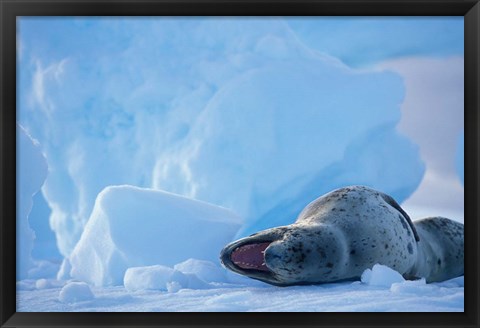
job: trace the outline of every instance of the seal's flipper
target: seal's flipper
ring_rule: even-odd
[[[462,223],[442,217],[430,217],[415,221],[415,226],[418,232],[421,237],[421,241],[418,245],[418,257],[416,262],[409,273],[416,276],[425,277],[427,282],[438,282],[464,275],[464,226]]]

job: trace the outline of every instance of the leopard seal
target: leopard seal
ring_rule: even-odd
[[[400,273],[407,279],[425,278],[427,282],[441,281],[463,275],[464,271],[464,229],[463,224],[441,217],[428,218],[413,222],[408,215],[393,198],[383,193],[364,186],[350,186],[335,190],[318,198],[305,207],[293,224],[265,230],[230,243],[221,251],[220,259],[224,267],[238,273],[273,285],[282,286],[328,283],[359,279],[364,270],[378,263],[388,266]]]

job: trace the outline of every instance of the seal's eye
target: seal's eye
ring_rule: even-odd
[[[269,271],[265,263],[264,254],[265,250],[270,244],[270,242],[263,242],[265,243],[249,244],[243,245],[237,248],[232,252],[231,257],[232,262],[237,266],[243,269],[256,270],[265,271]]]

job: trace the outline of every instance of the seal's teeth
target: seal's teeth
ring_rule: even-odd
[[[264,242],[262,243],[251,244],[243,245],[238,247],[231,253],[230,258],[231,262],[235,265],[241,269],[254,270],[268,271],[268,268],[265,263],[265,254],[264,252],[270,243],[268,242]]]

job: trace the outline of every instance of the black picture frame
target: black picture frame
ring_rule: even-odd
[[[478,271],[480,239],[478,202],[479,198],[478,151],[479,130],[480,88],[479,60],[480,56],[480,5],[477,0],[409,0],[405,1],[365,0],[198,0],[118,0],[110,1],[48,0],[24,1],[0,0],[1,67],[0,94],[1,103],[0,132],[1,153],[0,162],[0,206],[1,212],[0,229],[1,241],[0,245],[1,261],[0,284],[0,327],[128,327],[222,326],[227,327],[258,326],[297,327],[305,326],[338,327],[385,327],[389,326],[414,327],[479,327],[479,296]],[[135,16],[198,16],[202,15],[215,16],[336,16],[340,15],[379,16],[464,16],[465,28],[465,177],[465,294],[465,311],[461,313],[28,313],[16,312],[15,250],[16,223],[16,17],[21,16]]]

